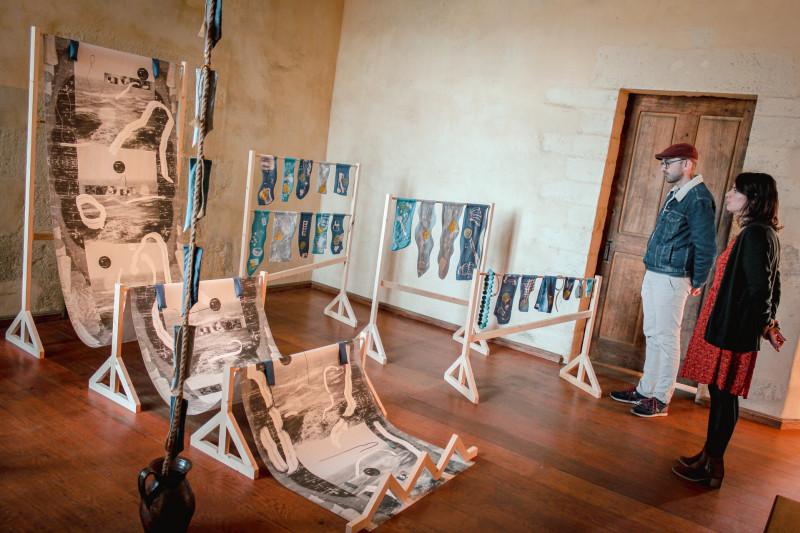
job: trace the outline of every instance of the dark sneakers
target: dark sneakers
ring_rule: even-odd
[[[631,413],[637,416],[644,417],[668,416],[668,404],[662,402],[656,398],[652,398],[646,398],[640,401],[631,409]]]
[[[624,403],[635,404],[642,400],[647,399],[647,397],[639,393],[638,392],[635,387],[629,389],[621,391],[617,391],[610,393],[610,396],[613,400]]]

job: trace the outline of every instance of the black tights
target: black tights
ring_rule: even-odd
[[[708,384],[711,399],[707,433],[706,450],[709,456],[721,459],[732,436],[739,415],[738,396],[719,389],[715,384]]]

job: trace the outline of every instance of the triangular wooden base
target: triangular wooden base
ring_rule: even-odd
[[[411,496],[411,492],[421,475],[427,470],[435,481],[445,476],[445,470],[454,453],[458,453],[465,461],[470,461],[476,457],[478,452],[476,447],[466,447],[458,435],[453,434],[438,463],[434,463],[430,455],[426,452],[422,453],[418,458],[415,464],[410,470],[410,474],[404,482],[399,481],[392,473],[387,473],[374,491],[364,512],[358,517],[347,523],[346,528],[346,533],[351,533],[366,529],[372,529],[376,526],[372,522],[372,518],[379,507],[387,492],[391,492],[393,496],[402,502],[401,510],[407,508],[417,500]]]
[[[368,324],[360,334],[361,335],[366,335],[368,340],[367,345],[366,354],[384,366],[388,360],[376,324]]]
[[[475,404],[479,404],[479,395],[477,387],[470,363],[467,359],[468,355],[463,354],[444,372],[444,380],[468,399]]]
[[[191,435],[190,442],[191,446],[197,449],[251,479],[257,479],[259,472],[256,461],[248,446],[238,423],[231,413],[222,410]],[[215,443],[206,439],[215,429],[218,433],[217,443]],[[235,447],[236,454],[230,452],[231,443]]]
[[[587,354],[580,354],[561,369],[559,372],[559,376],[584,391],[599,399],[601,397],[602,391],[590,360]],[[575,369],[575,376],[571,373]]]
[[[31,312],[26,310],[21,310],[6,331],[5,336],[6,340],[29,354],[39,359],[44,359],[44,348],[37,331]]]
[[[126,369],[125,365],[122,359],[115,356],[111,355],[98,369],[92,376],[89,381],[89,388],[132,412],[137,413],[141,410],[141,405]],[[108,376],[108,382],[104,383],[106,376]]]
[[[351,327],[356,327],[357,323],[357,319],[351,305],[346,292],[343,290],[324,308],[324,314],[345,324]],[[334,311],[334,306],[337,309]]]
[[[485,340],[480,340],[477,342],[472,342],[470,346],[471,349],[484,356],[489,356],[490,350],[488,344]],[[463,345],[465,341],[465,329],[462,325],[452,336],[453,339]]]

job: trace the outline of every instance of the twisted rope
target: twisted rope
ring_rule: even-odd
[[[201,190],[204,180],[204,145],[208,105],[208,96],[210,89],[212,37],[210,32],[216,8],[216,0],[209,0],[206,6],[205,25],[204,63],[201,69],[202,88],[201,93],[200,115],[198,119],[199,131],[197,145],[194,188],[193,193],[193,211],[191,217],[188,256],[185,260],[183,295],[183,310],[180,358],[176,367],[179,377],[176,387],[172,392],[175,399],[173,414],[165,446],[166,452],[162,468],[162,475],[167,477],[173,456],[172,450],[180,428],[180,412],[183,402],[185,381],[189,372],[191,356],[188,339],[189,313],[191,306],[191,294],[194,269],[197,233],[197,224],[200,212]]]

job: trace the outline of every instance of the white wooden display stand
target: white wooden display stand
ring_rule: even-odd
[[[355,225],[355,211],[357,199],[360,173],[360,163],[350,164],[355,170],[351,187],[352,193],[349,213],[344,213],[348,220],[344,249],[339,257],[315,262],[281,271],[269,273],[269,279],[273,281],[340,264],[343,266],[338,295],[324,308],[324,314],[351,327],[356,327],[357,319],[347,295],[347,287],[350,263],[352,235]],[[243,278],[246,274],[246,265],[249,248],[251,217],[252,186],[256,165],[257,155],[254,150],[249,150],[247,175],[244,201],[239,270],[239,276]],[[266,251],[266,244],[272,238],[269,234],[265,243],[264,264],[269,265],[269,257]],[[275,159],[284,159],[281,155]],[[314,162],[318,164],[326,162]]]
[[[41,341],[31,311],[31,280],[33,240],[53,240],[53,233],[35,233],[34,228],[34,202],[36,167],[36,141],[38,117],[39,71],[43,34],[33,25],[30,29],[30,45],[28,99],[28,124],[26,148],[26,162],[22,273],[20,310],[4,335],[6,340],[33,356],[40,359],[44,358],[44,347]],[[180,178],[182,168],[181,150],[184,126],[186,76],[181,75],[181,90],[179,98],[178,141],[177,174]],[[182,73],[186,73],[186,62],[181,62]]]
[[[463,299],[401,284],[393,280],[383,279],[383,261],[387,246],[387,228],[393,225],[393,217],[396,210],[391,208],[402,197],[386,194],[382,225],[380,235],[369,322],[362,332],[368,333],[367,355],[382,364],[386,364],[387,357],[377,325],[377,317],[380,300],[380,289],[384,288],[408,293],[461,306],[468,307],[468,301]],[[481,272],[484,268],[490,240],[491,228],[495,204],[491,202],[488,207],[481,244],[481,254],[475,272]],[[488,355],[488,346],[485,342],[481,343],[473,339],[473,349]],[[453,339],[461,343],[465,342],[463,326],[453,334]],[[414,199],[418,202],[427,201],[441,204],[446,203],[456,203],[439,200],[430,200]]]
[[[499,326],[478,332],[465,326],[465,331],[469,331],[466,337],[471,343],[482,340],[487,341],[491,339],[573,321],[587,320],[581,352],[561,369],[559,373],[560,377],[595,397],[600,399],[601,389],[589,357],[591,338],[602,280],[601,276],[595,276],[588,309],[576,312],[511,326]],[[470,360],[470,349],[465,341],[460,355],[444,373],[444,380],[475,404],[479,403],[479,394]],[[467,318],[465,324],[475,324],[481,303],[483,282],[488,273],[482,271],[474,276],[471,290]],[[574,369],[576,374],[571,374]],[[565,362],[568,356],[564,356]]]

